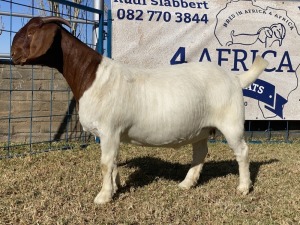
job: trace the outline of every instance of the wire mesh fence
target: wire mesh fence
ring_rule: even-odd
[[[264,121],[246,121],[245,124],[245,131],[247,137],[250,142],[258,143],[265,142],[298,142],[300,137],[300,121],[291,120],[293,121],[284,120],[280,121],[281,120],[266,120]]]
[[[104,52],[103,46],[105,34],[104,23],[107,24],[107,18],[104,22],[104,12],[100,10],[91,7],[92,1],[77,1],[82,3],[81,4],[60,0],[47,1],[39,0],[26,0],[22,1],[8,0],[0,0],[0,11],[1,38],[0,61],[0,158],[7,158],[19,155],[30,154],[59,149],[68,149],[75,145],[85,146],[89,141],[94,141],[94,137],[84,132],[80,125],[75,101],[71,91],[63,77],[57,70],[39,66],[15,66],[11,64],[10,55],[10,47],[15,33],[33,17],[38,16],[48,16],[53,15],[62,17],[71,22],[72,26],[69,30],[84,43],[102,53]]]

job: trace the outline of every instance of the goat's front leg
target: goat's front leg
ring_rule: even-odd
[[[119,173],[118,172],[117,163],[116,161],[116,165],[113,171],[113,194],[115,194],[120,186],[121,186]]]
[[[196,185],[200,175],[201,171],[203,167],[205,158],[208,152],[207,141],[207,139],[205,139],[193,144],[193,159],[191,167],[188,172],[185,178],[178,186],[184,189],[188,189]]]
[[[112,198],[113,194],[117,191],[118,186],[120,182],[117,167],[117,160],[119,148],[120,140],[119,142],[119,137],[105,137],[102,139],[101,137],[101,149],[102,153],[101,158],[101,167],[103,178],[103,182],[101,191],[99,193],[93,201],[97,204],[103,204],[109,202]]]

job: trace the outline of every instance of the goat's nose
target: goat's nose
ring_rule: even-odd
[[[12,58],[14,56],[15,52],[13,50],[11,53]]]

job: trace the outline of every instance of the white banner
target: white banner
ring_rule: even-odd
[[[128,64],[144,68],[152,68],[165,65],[192,62],[211,61],[217,63],[226,70],[236,74],[241,74],[250,67],[256,55],[261,55],[271,63],[263,74],[248,88],[244,90],[244,97],[247,120],[300,120],[300,91],[298,85],[298,81],[300,58],[300,3],[296,1],[236,0],[216,0],[198,1],[176,0],[112,0],[113,27],[112,48],[113,59]]]

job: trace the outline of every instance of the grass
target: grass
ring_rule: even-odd
[[[121,145],[119,164],[122,186],[112,202],[105,205],[95,205],[92,200],[101,189],[100,152],[98,145],[91,145],[85,150],[58,151],[17,158],[0,160],[0,224],[121,224],[290,224],[300,224],[300,144],[250,144],[251,174],[254,185],[253,191],[247,196],[238,195],[235,190],[238,183],[238,168],[232,152],[226,144],[222,143],[209,144],[209,154],[197,186],[189,190],[181,190],[176,186],[185,176],[189,167],[191,156],[190,146],[179,149],[146,148],[127,145]]]

